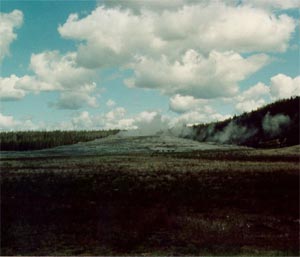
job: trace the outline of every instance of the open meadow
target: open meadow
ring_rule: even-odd
[[[172,147],[169,140],[160,143],[168,146],[162,149],[158,146],[151,151],[123,152],[113,152],[98,154],[91,152],[85,155],[64,155],[65,151],[49,152],[33,151],[27,157],[15,153],[1,155],[1,255],[207,255],[299,255],[299,146],[278,149],[258,150],[250,148],[222,149],[211,149],[187,151],[164,151]]]

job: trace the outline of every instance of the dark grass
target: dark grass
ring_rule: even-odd
[[[237,153],[222,152],[227,157],[221,159],[222,151],[215,152],[215,158],[205,159],[207,152],[192,159],[188,153],[175,156],[167,155],[106,156],[96,157],[47,159],[3,160],[1,171],[1,255],[124,255],[128,254],[161,255],[235,255],[243,254],[260,255],[299,255],[299,163],[294,160],[285,159],[277,163],[251,160],[247,162],[234,160]]]

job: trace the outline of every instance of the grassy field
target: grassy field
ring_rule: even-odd
[[[189,153],[171,153],[111,155],[100,156],[19,158],[1,159],[1,255],[199,255],[290,255],[299,256],[299,146],[294,147],[272,150],[200,151]]]

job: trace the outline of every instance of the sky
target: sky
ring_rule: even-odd
[[[28,1],[0,0],[0,99],[1,103],[0,116],[0,131],[21,130],[48,130],[59,129],[63,130],[100,129],[134,129],[144,127],[156,129],[181,125],[213,122],[256,109],[276,100],[300,95],[299,57],[299,13],[300,1],[296,0],[151,0],[125,0],[119,1],[109,0],[87,1],[73,0],[34,0]]]

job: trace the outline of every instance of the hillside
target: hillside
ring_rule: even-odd
[[[221,122],[217,122],[213,123],[196,125],[192,127],[193,133],[187,137],[204,142],[212,142],[241,145],[253,147],[266,148],[289,146],[299,144],[299,116],[300,96],[292,98],[278,101],[265,106],[257,110],[234,117]]]

